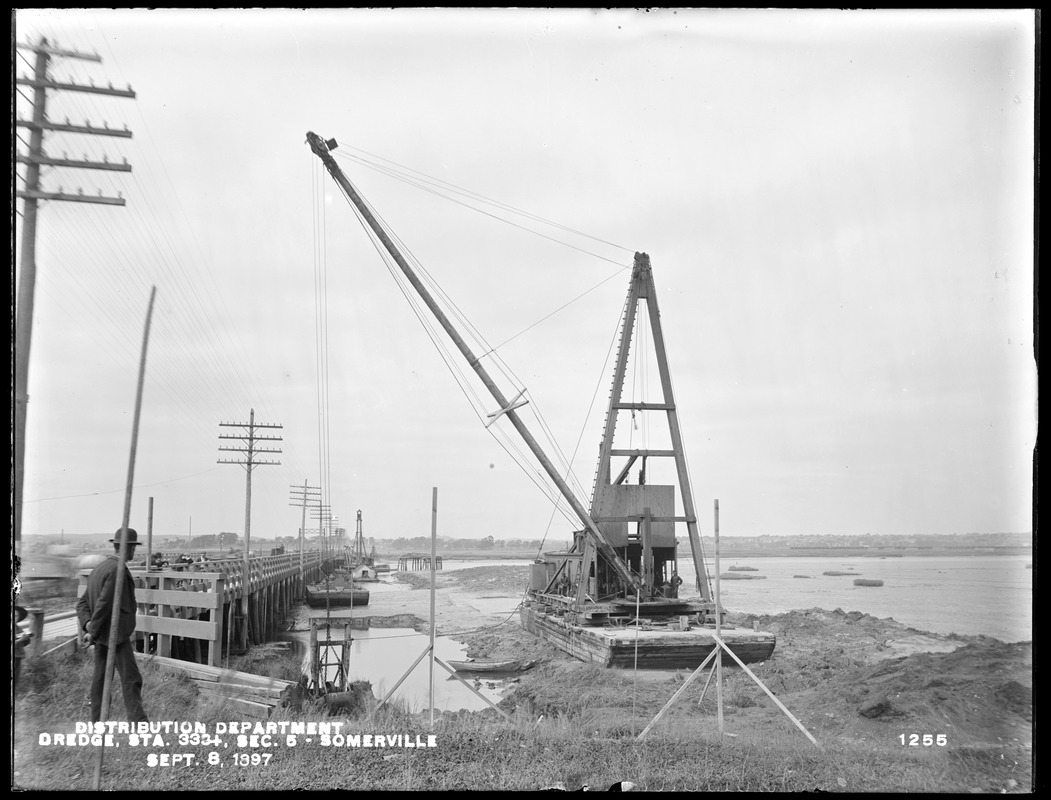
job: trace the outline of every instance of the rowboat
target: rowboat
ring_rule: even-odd
[[[449,665],[458,672],[519,672],[532,666],[532,662],[519,660],[493,661],[487,660],[472,660],[463,661],[447,661]]]

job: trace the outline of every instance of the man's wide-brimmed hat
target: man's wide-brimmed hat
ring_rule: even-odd
[[[130,545],[139,543],[137,539],[137,532],[131,528],[127,528],[127,543]],[[121,542],[121,535],[122,529],[118,529],[113,538],[108,541],[118,544]]]

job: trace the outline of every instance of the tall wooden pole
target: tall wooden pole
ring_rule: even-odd
[[[20,546],[22,510],[22,489],[24,470],[28,390],[28,371],[32,332],[36,268],[35,253],[38,201],[31,195],[39,190],[40,164],[31,159],[26,168],[26,195],[23,205],[22,240],[16,317],[14,379],[15,408],[14,453],[14,538],[16,548]],[[30,135],[30,153],[42,155],[45,115],[47,68],[49,57],[46,47],[47,41],[42,39],[41,48],[36,52],[33,124]]]
[[[152,566],[152,539],[153,517],[154,498],[149,496],[148,503],[147,536],[146,542],[147,546],[146,563],[146,571],[150,573]]]
[[[722,612],[720,592],[720,562],[719,525],[719,502],[717,498],[714,502],[714,553],[715,575],[715,621],[717,641],[721,641],[721,622]],[[716,648],[718,654],[715,666],[716,674],[717,718],[719,732],[723,734],[722,654],[720,646]]]
[[[298,590],[301,591],[306,582],[305,567],[305,559],[306,511],[310,499],[315,491],[320,492],[320,487],[310,487],[307,479],[305,479],[302,488],[295,486],[290,487],[293,494],[290,500],[290,505],[298,505],[301,509],[301,525],[299,531],[300,577]]]
[[[99,722],[107,721],[111,696],[122,594],[127,570],[126,564],[128,544],[128,535],[135,464],[149,333],[156,288],[152,286],[148,307],[140,359],[132,432],[125,498],[120,535],[120,546],[114,584],[112,610],[109,626],[109,635]],[[104,748],[99,746],[94,779],[94,788],[97,792],[100,787]]]
[[[280,429],[282,425],[272,424],[254,424],[254,407],[250,412],[250,419],[247,425],[240,423],[220,423],[220,427],[236,427],[247,428],[247,435],[219,435],[221,440],[237,439],[245,443],[243,447],[219,447],[220,451],[228,451],[239,452],[245,455],[245,461],[219,459],[217,463],[236,464],[243,466],[246,471],[245,525],[241,606],[243,616],[241,642],[243,649],[248,650],[250,571],[251,484],[251,475],[254,467],[263,464],[280,464],[280,461],[265,461],[256,457],[261,453],[280,453],[281,449],[263,448],[256,444],[260,441],[282,441],[280,436],[261,436],[256,433],[256,428],[269,428]]]
[[[249,592],[250,580],[250,543],[252,452],[253,439],[250,434],[249,441],[249,447],[248,464],[246,468],[246,493],[243,560],[244,578],[244,584],[242,590],[242,601],[241,605],[244,624],[242,630],[242,647],[246,652],[248,647]],[[254,431],[254,407],[250,411],[249,431]]]
[[[434,723],[434,671],[436,622],[435,618],[436,600],[436,536],[437,514],[437,487],[432,487],[432,518],[431,541],[431,566],[430,609],[430,653],[431,657],[429,663],[430,723],[433,729]]]
[[[305,582],[304,563],[304,547],[305,529],[306,507],[305,497],[308,486],[307,479],[305,479],[303,488],[304,492],[304,501],[301,507],[301,525],[299,535],[300,575],[300,580]]]
[[[130,172],[132,167],[125,162],[99,162],[49,158],[43,149],[44,131],[52,131],[99,136],[131,138],[132,134],[127,128],[96,127],[86,122],[82,125],[61,124],[47,120],[46,105],[48,89],[133,98],[136,94],[129,88],[125,90],[70,83],[57,84],[49,80],[48,69],[52,56],[98,62],[102,59],[96,54],[87,54],[54,47],[42,36],[38,44],[15,43],[16,49],[29,50],[35,53],[33,77],[16,76],[15,85],[31,86],[33,93],[33,119],[16,118],[15,126],[30,128],[28,153],[17,152],[16,161],[26,165],[24,187],[16,190],[15,195],[23,200],[21,255],[16,313],[14,359],[13,462],[13,534],[16,550],[20,547],[23,508],[22,491],[24,472],[28,394],[28,371],[33,323],[36,267],[35,248],[39,200],[60,201],[124,206],[126,201],[121,197],[105,197],[82,193],[75,194],[41,190],[41,165],[97,170]]]

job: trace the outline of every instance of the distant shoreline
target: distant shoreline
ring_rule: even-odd
[[[1033,548],[1018,547],[926,548],[882,549],[877,550],[857,548],[793,548],[786,550],[739,550],[720,546],[720,558],[781,557],[836,557],[840,556],[874,558],[902,557],[907,556],[930,557],[965,556],[1022,556],[1033,557]],[[714,551],[706,546],[705,551],[706,555],[711,555]]]
[[[936,548],[871,549],[857,548],[797,548],[770,550],[759,550],[755,549],[741,550],[723,547],[721,541],[720,558],[736,559],[770,557],[834,557],[895,558],[908,556],[931,557],[964,556],[970,557],[985,556],[1033,556],[1033,548],[1012,547]],[[447,551],[438,553],[439,557],[445,560],[533,560],[537,554],[529,551]],[[706,559],[714,558],[714,546],[705,543],[704,550]],[[379,561],[397,561],[398,555],[376,556]],[[688,556],[689,550],[679,546],[680,559]]]

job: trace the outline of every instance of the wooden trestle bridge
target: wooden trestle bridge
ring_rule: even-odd
[[[172,568],[129,567],[135,585],[138,608],[135,636],[137,650],[141,653],[219,667],[225,656],[238,652],[243,643],[259,644],[273,640],[279,622],[304,595],[304,585],[319,580],[324,555],[318,551],[249,557],[247,581],[245,577],[245,560],[242,556],[197,562]],[[42,626],[65,618],[73,621],[70,638],[46,652],[70,651],[81,648],[81,637],[72,611],[39,620],[40,634],[34,631],[34,641],[39,644],[44,633]],[[80,570],[78,596],[83,593],[90,570]],[[247,604],[242,603],[247,591]],[[242,609],[246,605],[247,617]]]

